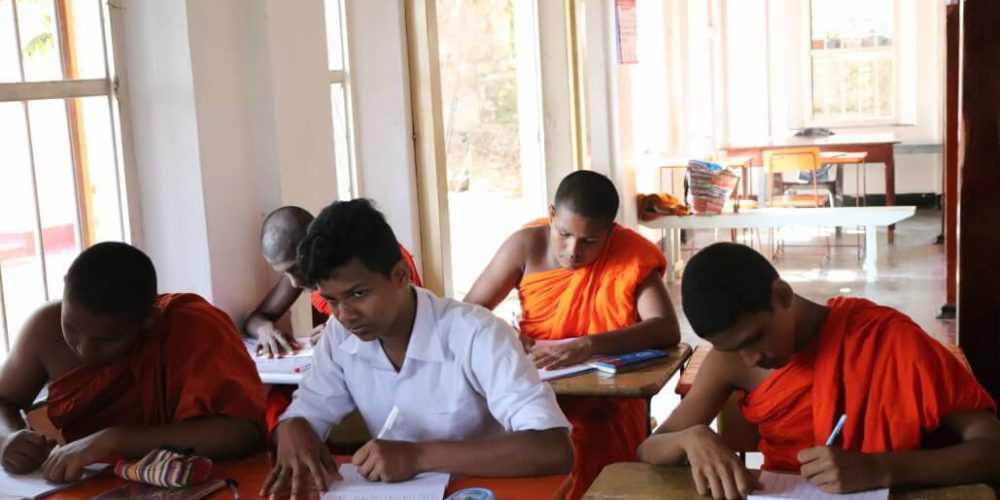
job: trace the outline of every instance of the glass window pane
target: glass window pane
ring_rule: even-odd
[[[811,25],[813,49],[843,49],[891,45],[893,20],[892,9],[892,0],[812,0]]]
[[[813,118],[817,120],[834,120],[845,121],[892,117],[894,112],[893,55],[893,0],[811,0],[811,33]]]
[[[325,12],[329,67],[332,70],[344,70],[343,51],[343,47],[344,25],[342,17],[342,0],[325,0]]]
[[[4,291],[4,310],[12,342],[28,316],[46,300],[41,265],[40,253],[36,244],[35,205],[30,174],[30,155],[23,107],[23,103],[0,103],[0,130],[5,131],[0,136],[0,151],[4,151],[4,161],[0,173],[0,223],[0,275]]]
[[[17,15],[20,34],[20,45],[24,60],[25,81],[47,81],[63,79],[59,34],[55,9],[53,0],[16,0]]]
[[[105,54],[102,37],[101,25],[102,21],[100,0],[60,0],[60,4],[65,6],[65,18],[70,48],[67,52],[67,79],[87,79],[102,78],[106,77],[105,64]]]
[[[74,151],[70,144],[70,125],[67,120],[67,105],[65,100],[44,100],[28,102],[33,152],[35,161],[36,187],[39,200],[46,274],[50,300],[62,295],[63,275],[80,249],[77,233],[77,205],[73,156]]]
[[[515,2],[511,0],[483,0],[475,2],[460,0],[437,0],[437,15],[441,87],[448,183],[453,286],[455,297],[464,296],[506,237],[524,224],[544,215],[544,190],[540,189],[542,167],[540,158],[522,158],[522,137],[538,135],[529,125],[540,121],[537,116],[520,116],[526,101],[538,88],[521,83],[534,80],[536,65],[523,56],[537,53],[533,43],[538,38],[525,16],[533,16],[529,2]]]
[[[79,122],[81,129],[82,150],[80,171],[85,172],[82,191],[86,199],[83,205],[90,208],[83,216],[87,228],[85,246],[102,241],[120,241],[124,240],[119,192],[119,174],[111,122],[107,97],[91,97],[72,100],[79,108]]]
[[[338,187],[338,199],[343,200],[353,199],[355,195],[354,182],[354,170],[351,163],[350,136],[349,122],[346,101],[346,92],[343,84],[332,84],[331,89],[331,96],[333,120],[336,175]]]
[[[19,45],[15,34],[13,12],[13,2],[8,0],[0,0],[0,82],[19,82],[21,79],[17,52]]]

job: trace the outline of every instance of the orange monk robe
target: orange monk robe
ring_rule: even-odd
[[[801,466],[795,456],[803,449],[824,444],[840,415],[846,413],[847,419],[837,444],[844,449],[870,453],[919,449],[923,439],[941,427],[943,418],[952,413],[980,409],[994,412],[995,404],[966,367],[940,343],[929,336],[907,316],[891,308],[877,305],[865,299],[840,297],[828,300],[830,312],[817,338],[742,399],[741,408],[746,418],[758,426],[765,469],[797,471]]]
[[[155,323],[126,356],[97,366],[81,365],[50,383],[47,408],[49,418],[67,441],[73,441],[112,426],[160,426],[207,416],[225,416],[252,421],[262,428],[265,402],[265,393],[254,365],[233,322],[226,314],[195,294],[165,294],[157,297],[156,306],[162,310]]]
[[[268,392],[267,403],[266,421],[268,432],[272,431],[277,424],[280,416],[290,404],[295,387],[291,386],[275,386]],[[408,266],[411,284],[422,288],[422,282],[411,253],[400,243],[399,248],[403,259]],[[327,317],[332,316],[332,310],[326,300],[316,289],[310,295],[310,301],[314,309]]]
[[[523,277],[518,287],[522,313],[520,325],[522,334],[537,339],[563,339],[606,332],[631,326],[639,321],[635,292],[637,286],[653,272],[661,274],[667,265],[663,254],[656,246],[634,231],[616,224],[596,261],[588,266],[577,270],[559,269],[535,273]],[[569,498],[580,498],[606,464],[636,460],[636,450],[647,435],[647,410],[645,401],[633,399],[558,397],[560,405],[573,426],[572,437],[576,451],[572,482]]]

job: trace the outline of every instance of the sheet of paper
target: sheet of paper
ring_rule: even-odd
[[[43,478],[41,471],[20,475],[11,474],[0,468],[0,497],[34,498],[44,496],[72,486],[72,484],[56,483],[49,482]],[[102,471],[109,466],[105,464],[96,464],[86,467],[83,477],[85,479]]]
[[[760,480],[765,486],[765,490],[753,492],[747,500],[797,499],[802,500],[888,500],[889,492],[888,488],[849,494],[830,494],[821,491],[801,476],[796,474],[783,474],[761,471]]]
[[[538,369],[538,373],[542,381],[547,381],[576,375],[594,370],[594,368],[585,364],[580,364],[552,370]]]
[[[323,500],[438,500],[442,499],[450,478],[449,474],[439,473],[427,473],[421,474],[410,480],[396,483],[370,482],[358,474],[357,467],[351,464],[340,465],[339,471],[344,481],[335,481],[329,490],[321,496]]]
[[[255,355],[256,340],[252,339],[245,339],[244,342],[255,363],[258,373],[265,374],[300,374],[310,367],[313,355],[313,347],[308,347],[286,355],[280,358],[269,358]],[[300,344],[308,346],[310,341],[306,338],[297,338]]]

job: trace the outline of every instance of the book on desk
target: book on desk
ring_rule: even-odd
[[[601,372],[611,374],[615,374],[645,366],[668,357],[669,355],[667,351],[656,349],[647,349],[630,353],[595,358],[586,364]]]

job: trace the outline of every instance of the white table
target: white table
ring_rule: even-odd
[[[655,220],[641,223],[644,227],[667,230],[666,248],[668,264],[668,277],[671,281],[675,279],[675,274],[681,259],[680,250],[680,231],[686,229],[755,228],[845,226],[865,226],[865,249],[864,268],[868,282],[876,280],[876,261],[877,255],[876,228],[880,226],[888,226],[915,215],[915,206],[887,206],[879,207],[788,208],[765,208],[753,210],[744,209],[737,213],[713,215],[665,216]]]

